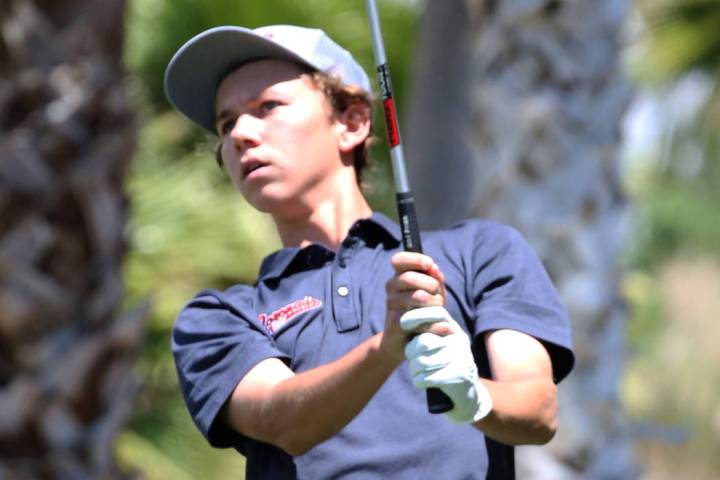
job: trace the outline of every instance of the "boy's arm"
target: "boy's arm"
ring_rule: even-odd
[[[475,423],[476,427],[492,438],[509,445],[532,444],[545,444],[552,438],[557,428],[557,391],[553,379],[552,364],[547,350],[537,339],[516,330],[498,330],[484,334],[493,380],[481,379],[492,399],[493,408],[486,417]]]
[[[278,446],[293,456],[302,454],[321,442],[335,435],[357,415],[404,358],[400,355],[393,355],[381,349],[382,332],[365,341],[339,359],[328,364],[297,374],[293,373],[280,359],[268,359],[261,362],[248,372],[238,384],[223,411],[224,419],[232,428],[245,435]]]
[[[236,386],[221,415],[229,426],[248,437],[276,445],[292,455],[299,455],[336,434],[360,412],[386,380],[404,359],[404,348],[412,332],[405,332],[400,328],[399,318],[407,309],[444,304],[445,298],[442,274],[429,257],[411,256],[401,253],[393,257],[394,276],[386,282],[386,318],[384,331],[371,337],[337,360],[301,373],[296,374],[279,359],[268,359],[261,362],[249,371]],[[445,326],[440,324],[420,327],[422,331],[444,334]]]

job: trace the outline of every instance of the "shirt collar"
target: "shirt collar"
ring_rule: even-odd
[[[265,257],[260,267],[259,276],[259,280],[263,280],[280,277],[290,263],[297,255],[301,249],[297,247],[288,247],[277,251]]]
[[[334,258],[335,253],[322,245],[313,244],[303,248],[295,247],[284,248],[266,256],[261,265],[258,280],[265,280],[282,277],[295,268],[301,270],[314,267],[319,267],[327,261]],[[370,245],[375,245],[382,243],[388,248],[393,248],[399,244],[401,240],[399,226],[393,221],[382,213],[375,212],[368,218],[357,221],[349,231],[346,241],[352,237],[360,238]]]
[[[398,245],[401,241],[401,233],[399,225],[382,213],[374,212],[370,218],[359,221],[358,224],[365,222],[369,225],[380,228],[385,235],[396,242]]]

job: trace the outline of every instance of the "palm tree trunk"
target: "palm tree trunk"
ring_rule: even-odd
[[[560,429],[555,439],[543,449],[528,447],[517,449],[517,477],[525,479],[627,479],[638,475],[617,391],[624,360],[625,307],[618,291],[620,271],[618,261],[625,233],[627,202],[620,185],[618,152],[621,119],[630,97],[630,88],[621,75],[619,61],[619,36],[629,1],[575,2],[556,0],[452,0],[427,3],[417,49],[414,83],[409,112],[408,149],[410,181],[415,189],[422,228],[435,228],[469,215],[498,219],[521,230],[539,254],[570,310],[577,361],[575,372],[561,385]]]
[[[134,149],[135,127],[121,65],[125,0],[46,1],[6,0],[0,2],[0,285],[0,478],[124,478],[113,457],[113,440],[128,418],[139,383],[132,371],[145,320],[145,305],[122,312],[123,286],[120,266],[126,249],[123,233],[128,210],[123,185]]]

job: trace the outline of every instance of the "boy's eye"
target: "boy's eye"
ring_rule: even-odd
[[[266,101],[261,104],[261,108],[263,112],[268,112],[281,105],[280,102],[272,100],[267,100],[269,101]]]
[[[235,124],[234,120],[229,119],[224,121],[220,124],[218,129],[221,136],[228,134],[231,131]]]

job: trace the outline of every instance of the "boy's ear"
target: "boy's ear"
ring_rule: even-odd
[[[348,153],[354,150],[356,146],[362,144],[370,134],[371,128],[371,110],[369,106],[361,102],[357,102],[352,104],[344,111],[338,115],[337,122],[340,129],[339,136],[339,148],[342,153]]]

